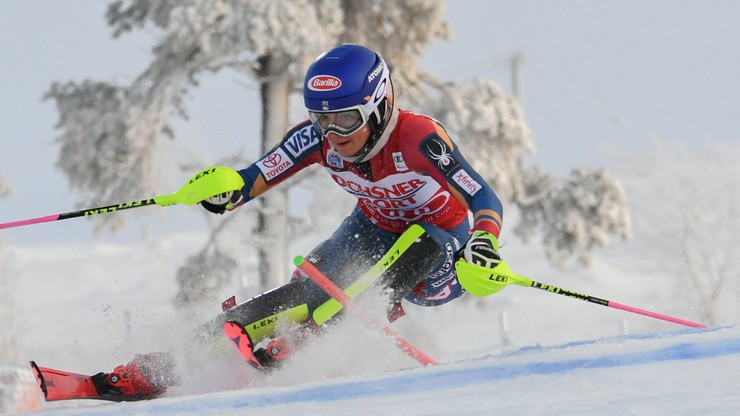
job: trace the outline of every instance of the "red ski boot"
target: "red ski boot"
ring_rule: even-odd
[[[285,339],[281,337],[279,338],[271,339],[265,347],[256,348],[253,352],[254,355],[266,370],[271,370],[277,368],[284,360],[290,356],[292,350]]]
[[[170,354],[160,353],[149,353],[151,354],[136,355],[132,361],[125,365],[117,366],[111,373],[100,373],[93,376],[93,382],[100,395],[110,400],[123,401],[131,401],[151,399],[160,395],[166,391],[169,386],[179,384],[179,380],[173,372],[175,364],[174,359]]]
[[[132,361],[125,365],[118,366],[110,373],[98,373],[92,376],[39,366],[33,360],[29,363],[46,400],[51,401],[75,399],[93,399],[119,402],[151,399],[165,392],[168,387],[180,383],[174,372],[174,359],[170,354],[156,353],[142,355],[136,355]]]

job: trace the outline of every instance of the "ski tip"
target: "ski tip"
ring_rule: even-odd
[[[243,330],[243,326],[236,321],[226,321],[222,326],[222,330],[225,335],[229,338],[233,340],[234,339],[238,339],[242,334]]]
[[[222,327],[223,332],[236,347],[243,359],[249,364],[258,369],[263,369],[263,367],[259,360],[253,355],[253,344],[244,326],[240,323],[236,321],[229,321],[224,323]]]
[[[300,266],[304,263],[305,259],[303,256],[296,256],[293,261],[295,266]]]
[[[30,361],[29,363],[40,388],[44,395],[44,399],[48,401],[48,392],[45,380],[44,381],[43,375],[41,371],[35,361]]]

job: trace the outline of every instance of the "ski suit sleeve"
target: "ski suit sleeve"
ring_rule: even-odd
[[[409,167],[419,172],[430,175],[448,191],[473,214],[473,225],[472,230],[481,230],[489,232],[498,238],[503,224],[503,209],[501,201],[493,190],[481,176],[466,160],[445,130],[438,122],[429,118],[419,118],[409,128],[414,130],[405,135],[409,138],[404,141],[404,156],[412,163]]]
[[[314,163],[321,163],[320,150],[321,143],[319,136],[309,119],[291,128],[283,138],[281,142],[254,163],[238,172],[243,178],[245,185],[242,189],[242,194],[246,202],[256,197],[289,178],[306,167]]]

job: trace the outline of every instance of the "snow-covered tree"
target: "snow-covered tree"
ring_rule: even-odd
[[[634,223],[634,242],[631,246],[630,257],[636,269],[648,279],[659,277],[669,279],[675,292],[670,294],[672,309],[677,310],[684,304],[700,305],[699,321],[709,324],[736,324],[740,318],[740,231],[740,183],[737,177],[737,167],[740,162],[740,147],[736,144],[714,145],[709,144],[697,149],[690,149],[683,145],[658,141],[654,145],[620,157],[619,173],[626,189]]]
[[[0,241],[0,288],[0,318],[3,323],[3,329],[0,333],[0,364],[14,362],[16,358],[16,343],[17,339],[16,324],[17,305],[16,301],[17,283],[18,279],[14,264],[15,262],[13,253],[5,242]]]
[[[321,52],[341,42],[359,42],[381,51],[391,66],[400,105],[420,109],[436,94],[445,94],[446,108],[438,108],[437,116],[461,136],[461,143],[476,157],[472,161],[503,197],[526,211],[530,219],[547,228],[544,239],[562,253],[567,252],[586,260],[589,249],[602,243],[607,232],[618,230],[620,224],[601,224],[602,216],[586,214],[617,211],[612,221],[624,221],[618,209],[605,210],[599,189],[613,191],[606,175],[579,171],[562,182],[524,166],[524,156],[535,149],[518,105],[489,81],[479,80],[471,87],[445,83],[419,68],[418,59],[426,46],[436,39],[448,37],[450,30],[442,19],[444,10],[440,0],[376,0],[359,2],[348,0],[119,0],[111,3],[106,16],[115,36],[136,30],[151,30],[158,34],[151,64],[127,86],[98,81],[54,83],[47,94],[59,107],[60,153],[58,165],[69,178],[71,186],[82,194],[82,205],[113,203],[161,193],[158,167],[163,155],[155,153],[164,138],[174,138],[173,116],[188,118],[184,99],[207,75],[225,70],[258,82],[262,104],[261,154],[272,148],[289,126],[289,95],[300,90],[305,68]],[[214,236],[180,271],[184,287],[205,276],[215,279],[206,267],[216,255],[238,256],[231,251],[248,241],[257,249],[262,288],[270,287],[287,279],[289,224],[287,212],[290,181],[250,204],[255,233],[234,243],[233,238],[218,235],[232,216],[212,220]],[[589,184],[578,193],[569,187],[576,184]],[[551,225],[550,220],[563,220],[567,211],[567,221]],[[121,221],[123,217],[111,216],[107,221]],[[107,222],[109,228],[121,224]],[[618,202],[618,196],[607,200]]]
[[[15,300],[17,283],[17,277],[14,268],[14,264],[13,255],[8,246],[0,234],[0,319],[3,323],[3,330],[0,334],[0,364],[13,362],[15,358],[15,347],[16,335],[15,331],[16,319],[16,305]],[[0,199],[4,198],[11,194],[12,188],[8,180],[0,177]]]
[[[11,194],[12,190],[12,187],[10,183],[7,179],[0,177],[0,198],[5,197]]]
[[[573,256],[582,264],[588,265],[594,248],[604,246],[612,234],[626,239],[630,234],[630,220],[621,186],[604,169],[592,170],[581,168],[573,170],[569,176],[562,178],[526,164],[526,157],[534,153],[535,146],[521,108],[516,100],[502,92],[498,86],[489,80],[475,79],[470,86],[457,82],[439,85],[438,90],[444,95],[444,99],[432,100],[431,110],[454,135],[473,166],[495,190],[507,205],[516,206],[521,213],[519,223],[513,230],[526,240],[539,235],[552,265],[563,268]]]
[[[409,67],[409,79],[414,79],[413,64],[424,45],[436,37],[446,35],[447,28],[440,20],[442,7],[439,1],[380,1],[358,2],[334,0],[261,1],[257,0],[210,0],[168,1],[133,0],[111,2],[106,16],[115,36],[135,30],[152,28],[162,34],[153,49],[153,62],[129,85],[115,85],[106,82],[54,83],[46,96],[56,101],[60,114],[58,126],[62,133],[58,140],[61,147],[58,165],[69,178],[71,186],[83,194],[83,205],[109,203],[160,193],[154,153],[161,139],[174,136],[170,121],[173,115],[188,117],[183,98],[207,74],[223,70],[232,71],[258,81],[262,103],[261,153],[268,151],[288,128],[288,96],[301,85],[304,69],[319,53],[340,42],[363,40],[375,47],[387,46],[388,56]],[[287,188],[279,187],[252,204],[257,210],[255,243],[258,248],[263,286],[269,286],[287,277]],[[208,245],[198,256],[219,251]]]
[[[570,259],[575,257],[582,265],[589,265],[594,248],[606,246],[612,235],[625,239],[631,236],[631,220],[622,187],[605,169],[592,170],[583,168],[574,169],[567,177],[557,177],[534,168],[523,171],[517,181],[519,186],[511,201],[518,206],[521,216],[520,221],[514,231],[526,240],[540,235],[550,263],[564,270]]]
[[[339,41],[344,42],[351,42],[363,44],[381,52],[391,68],[394,85],[400,93],[401,102],[423,102],[426,95],[424,91],[426,80],[434,77],[419,67],[419,59],[427,45],[439,39],[449,39],[451,33],[448,25],[444,20],[444,9],[443,2],[436,0],[408,0],[404,1],[388,0],[358,1],[352,0],[342,0],[342,8],[344,12],[344,29]]]
[[[58,127],[64,131],[59,140],[62,148],[58,164],[70,179],[71,186],[88,194],[88,202],[112,202],[160,193],[153,157],[159,141],[172,135],[170,116],[177,115],[188,118],[182,101],[189,90],[197,86],[200,79],[213,72],[228,69],[255,79],[260,85],[263,113],[261,151],[266,152],[285,131],[288,123],[288,99],[298,73],[296,68],[332,44],[338,34],[341,15],[335,1],[145,1],[114,1],[108,8],[107,19],[116,36],[137,29],[154,28],[162,34],[153,51],[153,62],[131,85],[117,86],[102,82],[54,84],[46,96],[56,100],[61,115]],[[286,193],[275,191],[260,199],[258,229],[262,262],[262,275],[266,279],[285,274],[284,255]]]

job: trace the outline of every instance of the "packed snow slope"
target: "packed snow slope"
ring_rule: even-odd
[[[379,333],[360,318],[350,316],[296,353],[280,372],[265,376],[243,363],[225,338],[201,347],[193,344],[189,331],[221,311],[219,301],[236,292],[240,301],[254,295],[254,288],[225,287],[199,314],[186,314],[171,305],[177,289],[173,273],[188,255],[201,247],[204,236],[177,235],[167,239],[133,244],[55,245],[14,248],[13,262],[18,278],[15,330],[20,365],[32,359],[42,366],[89,374],[110,370],[139,353],[170,350],[176,354],[182,383],[157,400],[120,404],[85,400],[43,403],[35,414],[64,415],[225,415],[479,415],[594,415],[653,415],[740,414],[740,382],[735,370],[740,367],[740,329],[733,327],[692,329],[533,289],[512,286],[488,298],[465,297],[438,308],[424,308],[406,304],[407,315],[390,326],[441,364],[425,368],[396,348],[392,339]],[[517,272],[543,282],[694,321],[699,320],[691,305],[672,301],[667,282],[612,268],[597,260],[591,269],[556,274],[540,260],[541,249],[512,243],[507,248],[507,259]],[[366,310],[384,310],[371,295],[364,301]]]
[[[736,328],[713,328],[616,337],[544,347],[539,345],[487,356],[422,368],[409,368],[390,372],[343,377],[282,387],[257,387],[209,394],[166,398],[136,403],[88,405],[76,402],[72,409],[68,403],[46,407],[44,415],[137,415],[146,414],[169,415],[338,415],[342,414],[363,415],[536,415],[693,415],[736,414],[740,411],[739,382],[736,374],[740,358],[740,330]]]

